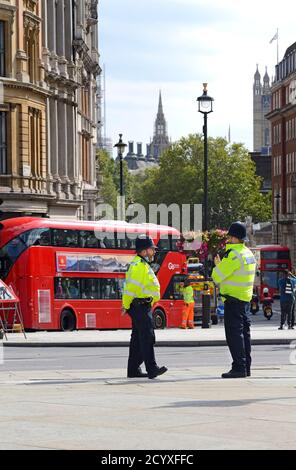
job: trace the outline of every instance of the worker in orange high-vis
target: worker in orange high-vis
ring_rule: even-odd
[[[186,330],[187,326],[190,330],[194,328],[194,300],[193,289],[191,285],[190,286],[190,281],[191,280],[187,279],[184,282],[184,286],[182,290],[183,294],[184,304],[182,315],[182,321],[181,328]]]

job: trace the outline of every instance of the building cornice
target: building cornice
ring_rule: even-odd
[[[46,97],[51,95],[50,91],[48,89],[26,82],[21,82],[14,79],[10,79],[5,77],[0,77],[0,82],[2,82],[5,87],[10,88],[20,89],[24,89],[46,96]]]

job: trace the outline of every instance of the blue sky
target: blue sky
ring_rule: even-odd
[[[202,117],[197,111],[196,99],[202,92],[202,82],[208,82],[209,94],[215,98],[214,112],[209,119],[209,134],[215,136],[226,136],[230,124],[232,140],[242,142],[252,151],[252,92],[253,78],[258,62],[260,72],[264,76],[265,64],[271,77],[274,73],[274,66],[276,62],[276,42],[268,43],[279,27],[280,59],[290,44],[296,41],[296,33],[294,16],[295,6],[293,0],[282,0],[280,13],[277,0],[251,0],[247,2],[233,0],[99,0],[101,66],[106,65],[106,134],[116,143],[119,131],[123,133],[125,141],[132,140],[147,143],[152,136],[158,101],[158,92],[162,91],[164,110],[168,124],[169,135],[174,141],[193,132],[202,132]]]

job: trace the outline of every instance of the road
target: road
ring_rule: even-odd
[[[81,370],[122,369],[125,374],[128,352],[128,348],[97,347],[97,348],[56,347],[50,348],[11,348],[4,348],[4,363],[0,365],[0,376],[2,371]],[[216,366],[221,368],[221,370],[227,369],[230,364],[230,356],[226,347],[161,347],[155,349],[157,360],[160,365],[165,365],[170,368],[177,368],[182,369],[195,366],[202,367]],[[253,346],[253,368],[270,367],[290,364],[289,360],[291,352],[289,346],[284,345],[282,346]]]

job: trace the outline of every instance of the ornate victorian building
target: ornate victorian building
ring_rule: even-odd
[[[98,0],[42,0],[44,21],[43,50],[43,59],[45,66],[45,79],[50,92],[48,103],[48,150],[49,178],[51,190],[55,193],[55,198],[49,209],[49,216],[65,216],[89,219],[94,219],[97,195],[95,165],[97,129],[96,78],[100,72],[98,48]]]
[[[45,75],[42,60],[42,24],[41,3],[36,0],[6,0],[0,2],[0,82],[1,90],[0,113],[0,207],[2,216],[8,217],[19,214],[32,213],[39,215],[46,214],[48,206],[54,197],[47,182],[46,118],[46,105],[49,94],[45,81]]]
[[[96,91],[96,77],[100,73],[98,47],[98,0],[2,0],[0,4],[0,79],[4,87],[4,97],[0,110],[0,193],[2,217],[29,214],[44,216],[94,219],[97,194],[95,168],[95,161],[97,126]]]

